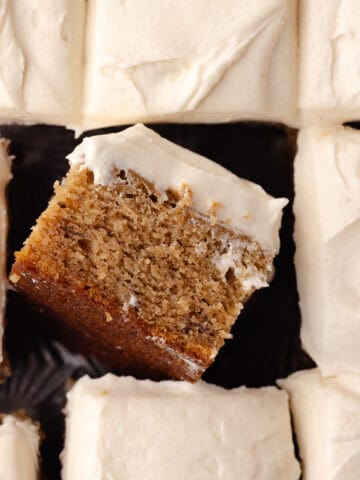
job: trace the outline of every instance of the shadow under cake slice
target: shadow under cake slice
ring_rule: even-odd
[[[70,156],[71,168],[63,182],[55,185],[55,195],[41,216],[21,251],[17,253],[10,279],[15,287],[47,314],[47,324],[75,349],[98,356],[119,371],[142,377],[197,380],[213,361],[247,299],[258,288],[266,286],[279,245],[278,232],[285,199],[273,199],[258,186],[237,177],[213,162],[169,142],[141,124],[120,133],[87,138]]]

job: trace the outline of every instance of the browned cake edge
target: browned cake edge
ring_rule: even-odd
[[[109,304],[89,298],[83,290],[75,286],[48,278],[41,277],[32,265],[17,261],[12,268],[10,279],[17,290],[41,312],[39,319],[44,327],[52,333],[73,351],[95,356],[107,364],[121,374],[132,375],[138,378],[149,378],[154,380],[171,379],[194,381],[198,380],[214,359],[200,358],[178,351],[166,344],[164,339],[159,340],[147,334],[145,322],[132,310],[119,309],[116,304]]]

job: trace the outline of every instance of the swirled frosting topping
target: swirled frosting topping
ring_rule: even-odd
[[[109,374],[95,381],[86,376],[78,381],[68,395],[65,449],[63,453],[63,480],[111,478],[115,480],[123,478],[124,473],[133,480],[148,478],[170,480],[191,479],[256,480],[263,478],[270,480],[298,480],[300,474],[292,443],[287,394],[273,387],[254,389],[241,388],[228,390],[201,382],[195,383],[167,381],[162,382],[140,381],[130,377],[118,377]]]
[[[300,106],[303,124],[339,124],[360,118],[360,31],[359,26],[360,16],[359,0],[338,0],[334,1],[322,0],[302,0],[300,4]]]
[[[6,480],[37,480],[39,467],[38,465],[39,447],[40,440],[38,428],[27,419],[20,419],[11,415],[6,415],[0,422],[0,478]]]
[[[168,118],[172,120],[209,122],[239,119],[294,121],[295,114],[296,70],[296,35],[295,2],[291,0],[260,0],[253,2],[246,0],[227,0],[220,2],[211,2],[204,0],[192,1],[190,7],[186,2],[134,0],[130,2],[119,0],[90,0],[88,20],[87,61],[85,78],[84,123],[132,123],[149,119]]]
[[[280,386],[288,391],[290,395],[290,401],[301,459],[304,478],[311,480],[325,479],[330,480],[357,480],[360,476],[360,376],[352,373],[345,373],[332,377],[322,378],[318,369],[297,372],[286,379],[279,382]]]
[[[34,0],[30,2],[25,0],[1,0],[0,5],[0,116],[4,121],[15,120],[32,122],[39,121],[66,124],[79,121],[82,95],[82,79],[83,41],[85,17],[85,0]]]
[[[295,183],[296,195],[294,208],[296,217],[295,231],[296,251],[295,261],[302,314],[302,324],[301,335],[304,346],[320,367],[324,376],[346,371],[360,371],[359,333],[360,329],[360,139],[360,132],[347,127],[305,129],[300,133],[298,154],[295,164]]]

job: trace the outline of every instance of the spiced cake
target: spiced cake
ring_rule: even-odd
[[[274,199],[259,186],[239,178],[215,163],[168,141],[143,125],[137,125],[119,133],[85,138],[69,157],[71,168],[62,183],[55,186],[55,194],[16,258],[10,278],[15,287],[51,317],[47,323],[78,350],[93,354],[122,371],[139,376],[196,380],[213,361],[225,340],[231,337],[230,330],[245,302],[256,289],[266,286],[272,273],[272,263],[279,247],[279,230],[282,209],[288,201],[284,199]]]
[[[120,0],[89,0],[87,14],[86,57],[84,78],[83,129],[140,122],[166,122],[207,123],[249,120],[297,124],[297,2],[293,0],[224,0],[220,1],[194,0],[190,3],[171,0],[134,0],[127,2]]]
[[[350,128],[340,127],[313,128],[300,131],[298,139],[298,152],[295,162],[295,240],[296,246],[295,263],[302,318],[301,337],[304,349],[309,353],[321,369],[323,375],[331,375],[345,371],[360,371],[360,229],[360,132]]]
[[[0,365],[3,360],[3,353],[2,348],[4,328],[4,320],[6,301],[7,280],[6,269],[6,258],[7,222],[7,214],[5,192],[7,184],[11,178],[10,167],[10,162],[11,160],[8,154],[8,141],[0,138]]]
[[[39,466],[38,461],[40,440],[39,427],[26,418],[22,418],[15,415],[5,415],[0,418],[0,479],[5,480],[38,480]]]
[[[321,377],[318,369],[297,372],[286,379],[278,383],[289,392],[291,408],[295,430],[302,466],[302,480],[357,480],[360,476],[360,452],[359,448],[360,426],[360,375],[349,372],[330,377]]]
[[[243,387],[230,390],[200,382],[193,384],[187,382],[136,380],[130,377],[117,377],[111,374],[98,379],[81,378],[68,394],[65,445],[62,457],[63,463],[62,480],[125,479],[190,480],[194,479],[219,480],[299,480],[300,470],[294,455],[287,393],[272,387],[249,389]]]

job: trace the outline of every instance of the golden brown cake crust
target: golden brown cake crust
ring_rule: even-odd
[[[187,361],[182,360],[177,354],[163,348],[152,341],[145,333],[145,325],[141,318],[133,311],[119,309],[117,305],[103,305],[90,299],[81,289],[48,279],[41,278],[34,269],[27,265],[17,262],[12,271],[11,278],[18,291],[24,292],[27,299],[41,310],[41,319],[46,319],[44,325],[62,341],[76,352],[80,351],[89,355],[94,355],[115,369],[118,373],[136,376],[138,378],[150,378],[154,380],[173,379],[196,381],[206,369],[213,360],[201,359],[186,355]],[[194,364],[189,369],[189,363]],[[48,309],[45,305],[52,305]]]

